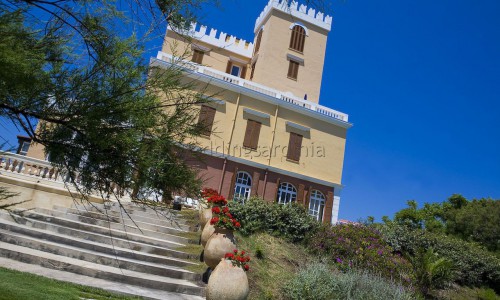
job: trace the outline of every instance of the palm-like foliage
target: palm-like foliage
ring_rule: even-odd
[[[446,287],[453,281],[455,274],[453,264],[450,260],[439,256],[431,247],[425,251],[422,248],[411,260],[413,265],[417,283],[419,286],[421,291],[424,295],[428,295],[430,291]]]

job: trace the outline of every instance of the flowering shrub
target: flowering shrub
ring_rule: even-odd
[[[224,228],[228,229],[233,230],[240,228],[241,226],[240,222],[237,221],[232,215],[229,211],[229,208],[226,206],[222,207],[216,206],[212,208],[212,212],[213,216],[211,220],[210,219],[210,224],[216,226],[214,227]]]
[[[233,266],[240,267],[244,269],[245,271],[249,271],[249,267],[248,263],[250,260],[250,256],[248,255],[245,256],[246,252],[242,250],[240,253],[237,249],[233,249],[233,253],[226,253],[225,255],[225,259],[231,261]]]
[[[227,204],[227,201],[224,196],[218,194],[210,196],[207,200],[208,203],[213,205],[216,206],[223,206]]]
[[[398,253],[394,253],[393,249],[384,241],[380,233],[375,229],[371,227],[363,225],[343,224],[334,226],[323,226],[311,238],[308,245],[312,252],[319,254],[328,254],[331,259],[337,264],[340,269],[346,270],[352,267],[366,269],[379,274],[387,278],[392,278],[397,280],[401,280],[405,283],[410,284],[413,280],[411,264],[407,261]]]
[[[205,188],[201,191],[201,195],[202,197],[207,199],[211,197],[211,196],[218,195],[218,193],[215,189],[209,188]]]

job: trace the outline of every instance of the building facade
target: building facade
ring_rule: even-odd
[[[180,32],[168,27],[161,52],[150,63],[155,66],[166,67],[176,66],[182,68],[187,79],[196,83],[192,88],[203,86],[203,92],[210,96],[208,103],[199,106],[198,122],[205,126],[205,133],[195,140],[201,152],[201,160],[189,160],[191,166],[198,169],[205,186],[216,189],[227,198],[242,201],[252,196],[256,196],[283,204],[294,202],[304,205],[311,215],[321,222],[335,224],[338,220],[343,164],[347,130],[353,125],[348,122],[348,115],[319,104],[320,91],[327,37],[331,27],[332,18],[296,2],[271,0],[257,18],[254,29],[254,42],[249,42],[216,30],[193,24],[188,32]],[[28,149],[25,138],[21,136],[19,154],[42,161],[47,159],[43,146],[32,144]]]
[[[217,190],[229,199],[244,200],[256,196],[283,204],[294,202],[302,203],[316,219],[326,223],[336,223],[339,209],[342,173],[347,129],[351,127],[347,115],[319,104],[320,91],[327,37],[331,27],[332,18],[296,2],[270,0],[256,21],[254,31],[255,37],[252,43],[216,30],[193,24],[188,32],[180,32],[168,27],[162,50],[151,63],[159,66],[177,64],[184,68],[186,76],[205,87],[205,93],[211,95],[211,101],[199,107],[200,114],[198,121],[206,127],[205,134],[195,140],[203,153],[202,161],[192,163],[193,167],[198,168],[206,186]]]

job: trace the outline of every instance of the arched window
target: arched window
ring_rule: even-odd
[[[324,194],[317,190],[313,190],[311,194],[310,195],[309,210],[309,214],[315,218],[319,221],[322,221],[324,208],[325,204],[325,198]]]
[[[258,34],[255,42],[254,50],[254,54],[258,53],[258,52],[260,48],[261,41],[263,32],[263,29],[261,29]]]
[[[301,26],[299,25],[295,25],[292,29],[292,33],[289,48],[300,52],[303,52],[304,48],[306,33],[305,29]]]
[[[278,203],[283,204],[287,204],[296,201],[297,195],[297,191],[295,187],[291,184],[287,182],[284,182],[280,184],[278,191],[277,199]]]
[[[245,200],[249,199],[251,190],[252,180],[250,175],[246,172],[241,171],[237,173],[235,183],[234,195],[233,200],[240,201],[244,202]]]

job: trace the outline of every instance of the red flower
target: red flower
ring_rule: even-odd
[[[229,211],[229,209],[226,205],[224,208],[223,206],[222,212],[224,213],[228,213]]]
[[[237,221],[234,225],[235,227],[240,228],[241,226],[242,225],[238,222]]]
[[[232,251],[236,254],[239,252],[237,251],[239,250],[235,249]]]
[[[219,223],[219,218],[218,217],[214,217],[210,220],[210,224],[213,225],[217,223],[218,221]]]
[[[226,212],[226,216],[232,219],[233,219],[232,215],[228,212],[227,214]]]
[[[216,214],[220,214],[221,211],[219,207],[213,207],[212,210],[212,212]]]
[[[247,265],[245,265],[244,268],[245,271],[249,271],[249,266]]]
[[[245,251],[243,249],[241,252],[241,255],[245,255]]]

